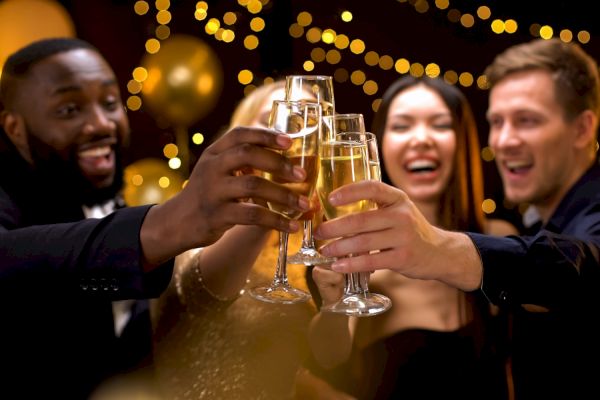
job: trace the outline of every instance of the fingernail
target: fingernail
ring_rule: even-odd
[[[293,173],[294,177],[300,180],[304,180],[306,176],[305,173],[304,169],[298,166],[294,166],[293,169]]]
[[[348,265],[346,260],[342,259],[343,260],[337,260],[331,264],[331,268],[333,271],[340,272],[345,272],[344,270]]]
[[[308,211],[310,208],[310,202],[308,198],[304,196],[300,196],[298,202],[299,205],[303,210]]]
[[[329,197],[329,201],[331,204],[332,205],[336,206],[340,198],[340,195],[336,193],[335,194],[331,194]]]
[[[285,135],[280,134],[276,135],[276,143],[283,147],[287,147],[291,143],[291,139],[286,135]]]

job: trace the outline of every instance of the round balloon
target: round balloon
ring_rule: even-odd
[[[0,2],[0,69],[8,56],[20,48],[40,39],[55,37],[71,37],[75,35],[74,25],[68,13],[61,4],[56,1],[42,0],[6,0]]]
[[[179,174],[171,169],[166,162],[158,159],[150,158],[146,158],[137,161],[126,167],[124,173],[124,198],[127,205],[132,206],[136,206],[148,204],[159,204],[171,198],[181,190],[183,185],[183,180]]]
[[[162,42],[159,51],[154,54],[147,54],[142,61],[142,66],[148,71],[148,76],[143,83],[142,92],[144,103],[155,115],[163,117],[174,125],[188,127],[210,112],[216,104],[222,90],[223,76],[221,64],[217,56],[207,44],[195,37],[187,35],[177,34]]]

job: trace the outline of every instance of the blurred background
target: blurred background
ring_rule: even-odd
[[[228,0],[206,1],[178,0],[1,0],[0,5],[0,64],[16,49],[38,38],[60,36],[76,36],[96,45],[114,68],[121,85],[132,127],[132,138],[125,160],[128,166],[126,179],[130,203],[161,202],[179,190],[196,159],[211,141],[227,129],[230,116],[237,103],[257,86],[289,74],[324,74],[333,76],[337,111],[342,112],[362,112],[369,127],[382,94],[393,81],[405,74],[440,76],[461,88],[470,100],[478,121],[485,170],[486,200],[482,206],[487,213],[518,222],[520,210],[504,203],[501,186],[490,151],[486,148],[488,127],[485,118],[487,103],[486,82],[483,71],[497,53],[511,45],[538,37],[555,37],[579,43],[594,57],[600,57],[600,39],[593,28],[594,16],[583,4],[563,1],[468,0]]]

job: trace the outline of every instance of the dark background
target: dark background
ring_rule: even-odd
[[[243,47],[243,38],[251,32],[248,25],[252,15],[234,0],[208,1],[208,19],[198,22],[193,16],[197,1],[185,0],[172,0],[169,9],[173,18],[168,25],[172,34],[187,34],[196,36],[210,46],[218,56],[223,67],[223,90],[215,108],[190,128],[190,132],[202,132],[207,139],[202,146],[191,145],[192,163],[214,136],[226,129],[232,110],[244,95],[244,86],[238,82],[237,75],[241,69],[250,69],[254,74],[253,84],[260,85],[265,77],[277,78],[292,73],[304,73],[302,63],[310,58],[310,52],[315,46],[327,50],[335,46],[323,43],[311,44],[305,38],[293,39],[288,32],[289,26],[294,23],[299,12],[308,10],[313,16],[312,26],[334,29],[338,33],[345,33],[350,39],[361,38],[366,44],[367,50],[389,55],[395,60],[402,57],[421,64],[436,63],[442,70],[467,71],[478,77],[497,53],[511,45],[533,39],[528,27],[534,22],[553,26],[556,37],[561,29],[567,28],[574,32],[586,29],[591,35],[591,42],[582,45],[593,57],[600,58],[600,37],[596,36],[594,14],[580,3],[562,1],[512,0],[450,1],[450,8],[439,10],[433,0],[428,0],[429,10],[423,13],[416,12],[415,1],[381,0],[355,1],[323,0],[270,0],[258,15],[266,21],[265,30],[256,34],[260,40],[258,50],[250,51]],[[131,73],[145,54],[144,42],[154,36],[156,8],[153,1],[149,1],[150,11],[141,17],[133,11],[134,1],[118,0],[62,0],[61,4],[66,8],[75,24],[77,36],[96,45],[113,66],[122,85],[123,97],[127,97],[126,83],[131,79]],[[334,66],[326,62],[316,63],[313,73],[332,75],[340,66],[351,72],[359,68],[379,84],[379,91],[373,96],[367,95],[349,80],[343,83],[335,82],[336,108],[339,112],[362,112],[369,127],[373,116],[371,102],[382,95],[388,85],[400,76],[394,69],[385,71],[377,66],[371,67],[364,62],[364,53],[359,56],[342,49],[342,61]],[[133,133],[126,163],[147,157],[163,158],[162,146],[175,140],[173,128],[163,123],[142,107],[139,111],[129,112]],[[476,15],[477,6],[490,6],[492,18],[515,19],[520,26],[515,34],[494,34],[490,28],[491,19],[484,22],[475,16],[475,26],[468,28],[448,20],[448,10],[453,9]],[[226,11],[236,12],[239,21],[231,28],[236,32],[236,38],[231,44],[219,41],[204,31],[205,22],[213,16],[221,20]],[[494,199],[499,207],[497,214],[514,220],[517,210],[506,209],[502,202],[501,186],[493,163],[484,163],[486,196]],[[462,88],[471,102],[478,121],[482,146],[486,144],[487,124],[484,117],[487,105],[487,92],[474,86]],[[351,10],[354,18],[349,24],[340,20],[341,10]]]

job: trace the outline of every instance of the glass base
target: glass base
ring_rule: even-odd
[[[298,252],[293,255],[287,257],[287,264],[303,264],[308,266],[317,265],[327,265],[333,263],[335,260],[335,258],[326,257],[320,254],[316,249],[308,247],[301,247]]]
[[[293,304],[305,302],[311,299],[311,295],[305,291],[286,285],[280,284],[282,285],[275,285],[267,287],[256,287],[249,290],[248,292],[250,296],[258,300],[271,303],[288,304]]]
[[[391,300],[387,297],[380,294],[370,293],[364,294],[354,294],[346,295],[336,303],[321,307],[321,312],[330,312],[344,314],[350,316],[366,317],[380,314],[388,310],[391,306]]]

